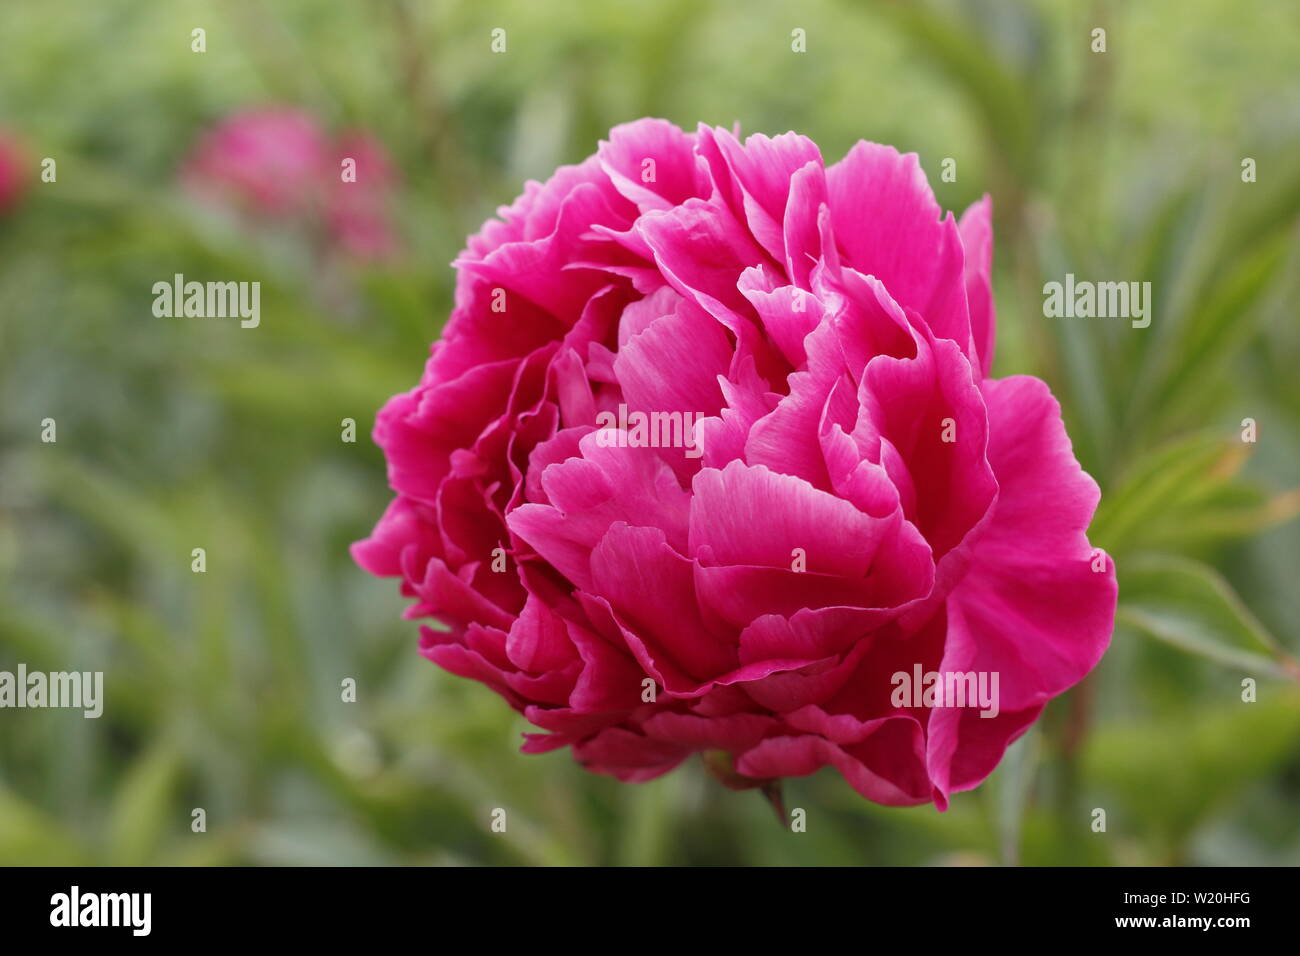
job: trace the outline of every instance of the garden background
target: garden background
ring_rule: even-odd
[[[98,721],[71,711],[0,710],[0,864],[962,864],[1300,864],[1300,491],[1300,4],[1174,0],[1123,2],[699,2],[415,2],[30,2],[0,4],[0,132],[22,143],[31,165],[25,194],[0,219],[0,669],[104,670],[108,704]],[[869,805],[832,771],[786,783],[786,806],[808,810],[806,834],[779,827],[760,795],[725,791],[695,761],[650,784],[625,785],[581,771],[566,753],[517,754],[524,722],[486,687],[448,675],[421,658],[395,582],[363,574],[347,555],[387,504],[383,459],[366,435],[383,400],[412,386],[452,304],[453,260],[467,235],[532,179],[587,156],[612,125],[645,115],[813,137],[830,163],[861,137],[917,152],[943,207],[959,211],[987,191],[995,204],[996,375],[1039,374],[1060,399],[1078,458],[1104,489],[1091,540],[1116,557],[1122,600],[1112,647],[1094,675],[1050,708],[980,789],[956,796],[948,813]],[[208,131],[234,113],[270,108],[300,110],[334,135],[363,130],[390,156],[392,187],[383,212],[394,243],[380,254],[348,256],[273,218],[252,226],[194,198],[179,172]],[[262,281],[261,324],[154,317],[152,284],[175,275]],[[1122,320],[1044,318],[1042,286],[1071,272],[1081,279],[1152,282],[1155,312],[1146,330]],[[508,834],[490,832],[494,807],[508,809]],[[57,181],[39,181],[41,158],[57,160]],[[340,702],[342,678],[356,678],[357,702]],[[340,441],[340,421],[357,420],[358,442]],[[206,548],[207,572],[191,573],[192,548]],[[506,53],[490,51],[492,29],[506,29]],[[40,441],[44,418],[57,421],[57,443]],[[195,807],[206,809],[207,832],[190,831]],[[191,52],[193,28],[206,30],[206,53]],[[1107,832],[1093,832],[1093,808],[1107,810]],[[1254,703],[1241,700],[1245,677],[1259,681]],[[792,52],[792,30],[805,30],[807,53]],[[1093,53],[1093,29],[1106,29],[1106,52]],[[955,159],[956,181],[940,180],[943,159]]]

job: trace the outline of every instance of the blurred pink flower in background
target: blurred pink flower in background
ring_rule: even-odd
[[[326,177],[330,175],[330,150],[327,138],[313,118],[301,112],[279,109],[264,109],[236,114],[221,122],[204,136],[184,167],[183,178],[197,195],[239,203],[251,212],[272,215],[303,212],[315,204]]]
[[[391,256],[399,246],[388,212],[397,177],[384,147],[368,134],[352,132],[336,141],[311,115],[289,108],[263,108],[232,114],[206,133],[183,165],[181,178],[192,194],[206,202],[232,206],[256,220],[289,219],[320,231],[330,248],[355,258],[380,259]],[[344,175],[344,159],[354,160],[355,175]]]
[[[7,213],[15,207],[28,187],[29,166],[26,154],[15,137],[7,131],[0,130],[0,215]]]
[[[327,228],[339,245],[351,256],[361,259],[386,259],[398,250],[398,242],[389,220],[388,207],[397,179],[386,151],[373,137],[361,132],[352,132],[341,137],[335,152],[337,158],[333,164],[334,180],[327,191],[326,206]],[[349,159],[355,164],[355,182],[342,182],[338,174],[343,162]]]

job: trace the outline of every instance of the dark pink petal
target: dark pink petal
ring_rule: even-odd
[[[790,194],[785,208],[784,231],[785,266],[788,278],[796,286],[806,289],[811,288],[811,271],[829,253],[824,242],[821,217],[826,211],[828,224],[828,189],[824,167],[819,157],[795,172],[790,181]]]
[[[865,515],[849,503],[817,489],[798,477],[778,474],[765,467],[734,462],[722,470],[704,469],[694,479],[689,522],[690,554],[699,555],[707,548],[710,565],[749,565],[790,569],[796,548],[802,551],[808,570],[853,578],[864,578],[888,526],[884,521]]]
[[[575,759],[589,770],[611,775],[624,782],[644,782],[668,772],[689,755],[690,750],[678,745],[652,739],[614,726],[601,732],[589,740],[573,746]]]
[[[571,621],[567,622],[569,635],[584,663],[584,667],[575,684],[568,703],[576,712],[621,714],[640,705],[643,696],[645,674],[630,653],[624,648],[618,648],[585,627]]]
[[[1010,563],[1026,557],[1041,561],[1062,557],[1070,559],[1087,558],[1093,553],[1085,534],[1101,495],[1096,482],[1078,465],[1062,420],[1059,405],[1044,382],[1028,375],[985,381],[982,389],[989,417],[988,459],[999,485],[999,497],[992,521],[978,551],[991,563]]]
[[[665,120],[647,118],[613,127],[609,140],[600,143],[597,153],[602,168],[616,189],[642,212],[671,208],[695,197],[704,197],[708,195],[706,166],[693,151],[693,137]]]
[[[992,717],[984,717],[978,709],[951,707],[935,709],[930,719],[928,730],[927,770],[938,792],[944,795],[972,789],[984,781],[1000,761],[1008,746],[1020,737],[1039,716],[1043,708],[1041,704],[1016,711],[1004,710]]]
[[[506,291],[507,309],[512,296],[519,295],[569,325],[575,324],[589,299],[608,282],[608,277],[593,268],[570,272],[567,281],[557,281],[558,272],[579,255],[580,241],[593,222],[612,224],[627,223],[627,218],[609,200],[609,194],[593,184],[583,184],[571,192],[562,203],[554,232],[544,237],[502,245],[481,259],[458,259],[455,265]]]
[[[489,422],[503,411],[518,363],[502,362],[473,368],[457,379],[433,388],[420,387],[412,392],[396,396],[379,412],[374,433],[376,443],[383,447],[388,457],[390,485],[396,490],[416,499],[432,502],[444,477],[450,472],[452,451],[472,445]]]
[[[993,244],[991,199],[987,195],[973,204],[961,215],[958,226],[964,250],[964,281],[969,307],[972,338],[983,377],[989,375],[995,348],[996,330],[996,316],[991,281]]]
[[[919,339],[917,357],[909,360],[880,355],[869,363],[861,387],[862,414],[853,436],[871,459],[882,461],[881,440],[885,439],[897,449],[915,486],[915,510],[911,517],[940,559],[959,544],[977,527],[988,512],[997,493],[997,485],[985,455],[989,428],[983,401],[972,377],[972,369],[956,344],[947,339]]]
[[[751,267],[741,274],[737,288],[749,299],[765,330],[794,370],[801,367],[808,361],[804,341],[823,319],[824,308],[820,299],[810,292],[792,285],[775,286],[761,269]]]
[[[807,776],[828,765],[835,766],[853,788],[869,800],[887,806],[912,806],[931,800],[929,789],[922,790],[925,772],[918,773],[915,767],[915,756],[906,750],[896,756],[893,735],[885,746],[870,747],[870,739],[858,747],[870,751],[869,756],[878,759],[882,757],[893,764],[886,768],[897,781],[869,768],[866,763],[847,750],[818,735],[771,737],[744,753],[737,762],[736,769],[741,774],[758,779]],[[894,722],[906,728],[905,722],[901,718]]]
[[[964,670],[999,671],[1002,708],[1010,712],[1036,707],[1072,686],[1093,668],[1110,643],[1117,592],[1113,561],[1089,546],[1084,532],[1098,500],[1097,486],[1075,461],[1054,400],[1041,380],[1023,376],[985,383],[992,434],[988,455],[1000,483],[999,498],[987,530],[974,549],[969,572],[949,596],[949,655]]]
[[[579,654],[569,636],[568,623],[535,596],[530,594],[522,611],[511,627],[505,647],[506,653],[512,665],[522,671],[536,673],[561,668],[574,661]]]
[[[446,623],[463,626],[478,622],[482,622],[502,630],[508,630],[514,618],[509,611],[494,603],[472,585],[474,567],[467,566],[458,574],[452,572],[442,560],[434,559],[429,562],[423,579],[411,582],[422,604],[419,613],[434,615]]]
[[[630,303],[620,314],[617,335],[617,346],[620,351],[627,345],[629,341],[642,332],[658,319],[675,313],[683,299],[681,295],[666,284],[650,295]]]
[[[743,146],[727,131],[717,127],[714,131],[714,140],[741,194],[745,222],[754,237],[777,263],[786,262],[784,223],[792,176],[808,164],[822,166],[822,157],[815,143],[797,134],[788,133],[772,138],[759,134],[748,137]]]
[[[658,528],[636,528],[620,523],[611,527],[591,556],[592,581],[595,592],[606,596],[622,624],[637,636],[661,667],[669,663],[694,680],[706,680],[722,674],[737,666],[736,649],[723,635],[709,629],[701,615],[692,582],[693,564],[670,546]]]
[[[917,308],[928,299],[935,283],[934,271],[941,246],[941,211],[915,154],[900,154],[891,147],[859,141],[842,160],[828,167],[826,172],[832,224],[846,263],[859,271],[879,278],[902,305]]]
[[[867,642],[852,643],[863,632],[861,624],[872,612],[841,608],[802,611],[789,620],[771,616],[759,619],[742,634],[742,660],[803,659],[799,665],[763,674],[740,685],[748,697],[761,707],[782,715],[812,704],[822,704],[837,694],[850,679],[869,648]],[[850,645],[844,653],[836,650]]]
[[[396,576],[402,574],[403,553],[411,555],[414,562],[422,568],[437,551],[439,537],[432,513],[425,506],[421,506],[407,498],[399,496],[391,502],[369,538],[351,545],[351,553],[356,562],[372,574],[383,576]]]
[[[702,462],[705,467],[720,468],[735,460],[744,460],[746,438],[756,422],[772,412],[780,397],[768,391],[768,383],[758,375],[751,360],[741,365],[734,377],[719,380],[726,404],[718,416],[707,417],[697,424],[697,438],[703,449]]]
[[[420,653],[453,674],[482,682],[504,697],[516,710],[522,710],[526,702],[510,688],[500,667],[484,657],[482,653],[459,642],[455,635],[422,626]]]
[[[766,735],[780,729],[777,719],[756,714],[738,714],[722,717],[707,717],[662,711],[646,720],[643,729],[648,737],[686,747],[695,751],[718,749],[733,752],[745,750],[757,744]]]
[[[919,312],[937,336],[954,339],[966,355],[971,355],[970,326],[963,281],[964,265],[960,238],[951,216],[941,220],[942,214],[915,154],[901,155],[891,147],[859,141],[841,161],[826,169],[832,228],[849,266],[880,279],[898,304]]]
[[[724,326],[693,302],[679,298],[673,311],[656,319],[621,346],[613,367],[630,409],[645,412],[679,412],[703,415],[717,415],[723,398],[717,379],[728,371],[733,350]]]
[[[737,288],[737,278],[744,269],[769,260],[742,224],[726,209],[702,200],[692,199],[673,209],[645,214],[637,221],[637,230],[653,253],[655,261],[668,282],[683,296],[694,299],[699,305],[719,319],[728,318],[728,313],[743,314],[749,310],[746,301]]]
[[[687,547],[689,496],[678,484],[668,464],[651,448],[606,446],[618,433],[612,429],[588,434],[579,441],[581,456],[548,467],[542,477],[542,486],[548,505],[525,504],[512,511],[507,520],[509,527],[581,589],[590,590],[590,555],[612,524],[620,521],[659,529],[674,548],[684,555]]]

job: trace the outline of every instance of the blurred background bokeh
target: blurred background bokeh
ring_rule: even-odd
[[[98,721],[63,710],[0,710],[0,864],[869,863],[1300,864],[1300,532],[1300,316],[1300,5],[1209,0],[892,2],[423,0],[19,3],[0,4],[0,571],[0,670],[104,670],[108,703]],[[1117,558],[1122,602],[1111,651],[1088,681],[1054,703],[981,789],[955,797],[949,812],[871,806],[831,771],[787,783],[786,805],[808,810],[807,833],[780,828],[760,795],[725,791],[694,762],[651,784],[625,785],[581,771],[566,754],[519,755],[524,722],[487,688],[446,674],[420,657],[395,582],[363,574],[347,556],[388,502],[382,457],[367,437],[374,413],[389,395],[412,386],[452,304],[453,260],[467,235],[531,179],[589,155],[610,126],[644,115],[813,137],[831,162],[861,137],[916,151],[946,209],[993,195],[999,342],[994,374],[1039,374],[1060,398],[1078,457],[1104,488],[1091,539]],[[1155,313],[1147,330],[1120,320],[1044,318],[1042,285],[1065,276],[1153,283]],[[261,324],[154,317],[152,286],[174,276],[262,282]],[[365,199],[341,209],[311,194],[315,167],[362,151]],[[289,197],[247,196],[246,165],[273,165]],[[283,143],[257,129],[269,116],[292,127]],[[508,810],[508,833],[490,832],[495,807]],[[206,548],[207,572],[191,573],[193,548]],[[343,418],[357,420],[357,443],[340,440]],[[1092,832],[1093,807],[1107,810],[1107,833]],[[341,702],[340,682],[356,679],[357,702]],[[57,443],[40,441],[44,418],[57,421]],[[807,53],[791,52],[793,29],[806,30]],[[193,28],[206,30],[206,53],[191,52]],[[1242,702],[1242,679],[1257,680],[1257,701]],[[489,50],[496,27],[506,29],[506,53]],[[190,831],[197,807],[207,810],[207,833]],[[1258,442],[1242,442],[1244,418],[1257,422]],[[43,158],[56,160],[57,180],[41,181]],[[956,160],[956,181],[941,181],[943,159]],[[1106,29],[1106,53],[1091,52],[1097,27]]]

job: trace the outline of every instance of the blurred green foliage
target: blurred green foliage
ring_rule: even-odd
[[[1300,10],[1294,3],[1144,2],[633,2],[137,2],[9,3],[0,8],[0,122],[60,164],[57,184],[37,184],[22,209],[0,223],[0,668],[105,670],[109,705],[99,721],[66,710],[0,712],[0,863],[325,864],[398,863],[1300,863],[1300,691],[1291,659],[1300,647],[1296,476],[1300,474],[1300,75],[1295,71]],[[693,764],[648,785],[624,785],[580,771],[564,752],[525,758],[514,751],[525,724],[491,692],[422,661],[394,583],[363,575],[346,556],[388,501],[378,450],[338,439],[343,417],[366,425],[389,394],[411,387],[451,305],[452,260],[466,235],[532,178],[589,154],[611,125],[644,115],[813,136],[831,161],[862,137],[917,151],[944,206],[958,210],[987,191],[995,199],[998,374],[1040,374],[1060,398],[1078,456],[1104,489],[1092,539],[1117,557],[1122,605],[1112,649],[1095,675],[1051,707],[980,790],[956,797],[949,812],[870,806],[831,771],[787,784],[786,805],[809,810],[806,835],[781,830],[758,795],[724,791]],[[291,239],[250,240],[188,203],[174,183],[177,164],[205,128],[232,110],[269,103],[299,105],[332,126],[366,127],[386,143],[402,173],[401,262],[321,271]],[[175,273],[262,280],[262,327],[154,318],[150,285]],[[1122,321],[1043,318],[1041,285],[1067,273],[1154,283],[1155,320],[1142,331]],[[508,54],[489,54],[489,31],[507,28]],[[489,832],[493,807],[509,810],[509,834]],[[58,444],[39,442],[42,418],[58,420]],[[207,548],[207,574],[190,573],[191,548]],[[1258,679],[1258,703],[1241,702],[1242,677]],[[193,27],[208,30],[208,52],[189,52]],[[357,703],[340,703],[342,678],[357,679]],[[1108,833],[1091,832],[1093,807],[1107,808]],[[808,53],[791,53],[792,28],[807,30]],[[1258,444],[1241,443],[1244,417],[1258,421]],[[1089,51],[1093,28],[1107,29],[1107,53]],[[1241,158],[1257,160],[1258,182],[1241,182]],[[190,833],[194,807],[207,810],[207,834]],[[942,158],[956,158],[956,182],[939,181]]]

